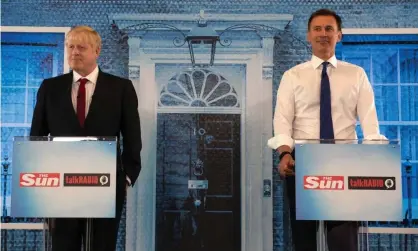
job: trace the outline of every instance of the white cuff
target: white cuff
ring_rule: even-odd
[[[286,145],[290,147],[292,150],[294,147],[294,140],[290,137],[287,135],[283,134],[279,134],[268,140],[267,145],[271,148],[275,150],[281,146]]]
[[[364,144],[389,144],[389,142],[387,138],[383,135],[379,134],[372,134],[364,137],[363,145]]]
[[[126,175],[126,180],[129,186],[131,186],[131,181],[129,177],[127,176]]]

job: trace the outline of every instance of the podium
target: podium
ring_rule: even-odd
[[[358,242],[359,251],[368,245],[367,238],[367,221],[403,221],[402,200],[401,157],[399,141],[379,140],[297,140],[295,144],[295,168],[296,220],[317,220],[317,251],[327,251],[326,221],[349,221],[358,222],[364,231]]]
[[[92,218],[114,218],[116,207],[116,179],[117,157],[117,137],[15,137],[13,145],[13,160],[11,206],[11,217],[21,217],[40,218],[44,219],[44,250],[51,250],[50,238],[49,233],[53,227],[55,218],[85,218],[87,223],[83,240],[84,251],[90,250],[92,241]]]

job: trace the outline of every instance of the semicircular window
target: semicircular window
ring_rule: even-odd
[[[162,107],[225,107],[240,107],[237,93],[226,78],[212,71],[205,69],[193,69],[195,70],[183,71],[172,77],[168,82],[164,84],[160,93],[159,106]]]

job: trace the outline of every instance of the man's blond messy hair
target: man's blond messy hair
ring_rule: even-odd
[[[96,31],[92,28],[88,26],[77,26],[73,28],[67,33],[66,38],[66,45],[69,40],[74,40],[82,42],[85,42],[91,45],[93,49],[100,49],[101,47],[101,38],[98,32]]]

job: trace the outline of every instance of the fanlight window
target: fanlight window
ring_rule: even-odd
[[[184,71],[171,78],[167,83],[163,85],[160,95],[159,104],[160,107],[228,107],[239,107],[238,95],[234,88],[229,84],[227,79],[218,74],[206,69],[194,69],[196,70]]]

